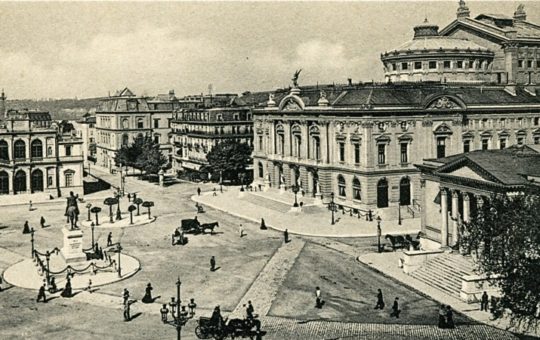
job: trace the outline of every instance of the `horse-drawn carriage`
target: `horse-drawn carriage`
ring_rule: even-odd
[[[248,337],[252,340],[260,330],[261,326],[261,322],[256,319],[232,319],[227,322],[226,320],[222,325],[213,322],[211,318],[205,317],[200,317],[198,321],[198,325],[195,329],[196,336],[200,339],[208,339],[213,338],[219,340],[229,337],[233,339],[237,337]]]
[[[181,220],[181,224],[180,228],[184,233],[199,234],[206,234],[208,229],[210,232],[210,234],[213,234],[216,227],[220,227],[218,222],[206,223],[201,223],[196,219],[185,219]]]
[[[419,240],[421,236],[421,232],[419,232],[416,236],[415,240],[409,235],[408,234],[404,236],[400,235],[394,235],[386,234],[385,239],[390,241],[393,252],[394,251],[399,248],[403,249],[404,248],[418,250],[420,247],[420,242]]]

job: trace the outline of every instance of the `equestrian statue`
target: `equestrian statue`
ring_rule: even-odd
[[[68,196],[67,199],[67,203],[66,207],[65,216],[67,217],[67,221],[65,222],[69,222],[72,230],[76,228],[78,228],[77,225],[79,213],[80,213],[78,207],[78,193],[76,196],[71,190],[69,198]]]

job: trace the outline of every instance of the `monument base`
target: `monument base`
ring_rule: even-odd
[[[79,229],[71,230],[69,226],[66,228],[61,229],[63,233],[64,245],[62,249],[61,248],[61,253],[66,263],[68,264],[86,261],[86,255],[83,251],[83,232]]]

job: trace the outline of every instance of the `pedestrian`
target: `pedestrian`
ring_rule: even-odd
[[[33,205],[31,199],[29,202],[29,211],[32,211],[33,209]]]
[[[108,236],[107,237],[107,246],[112,246],[113,242],[112,244],[112,232],[109,232]]]
[[[129,193],[127,194],[128,200],[128,202],[131,202],[131,194]]]
[[[240,224],[239,227],[239,233],[241,239],[244,235],[244,230],[242,224]]]
[[[199,188],[198,186],[197,191],[198,196],[200,196],[201,192],[200,186]]]
[[[264,218],[261,218],[261,222],[260,229],[262,230],[266,230],[267,228],[265,223]]]
[[[0,274],[0,293],[2,290],[2,286],[1,286],[3,282],[2,280],[2,276]]]
[[[453,318],[453,312],[451,306],[448,305],[447,307],[446,316],[446,328],[451,328],[451,329],[455,328],[455,326]]]
[[[169,310],[166,304],[163,304],[161,309],[160,310],[161,315],[161,319],[163,323],[167,323],[167,317]]]
[[[124,305],[124,312],[123,310],[124,321],[130,321],[130,305],[135,302],[128,299]]]
[[[383,296],[381,289],[378,289],[377,299],[377,303],[374,309],[383,309],[385,305],[384,303]]]
[[[445,328],[447,327],[446,318],[446,306],[443,304],[441,304],[441,305],[438,312],[439,319],[438,324],[438,328]]]
[[[489,298],[486,292],[487,291],[484,291],[481,297],[481,311],[488,311],[488,306]]]
[[[284,242],[287,243],[289,242],[289,236],[288,229],[285,229],[284,234]]]
[[[30,228],[28,222],[29,221],[25,221],[23,230],[23,234],[26,234],[31,233]]]
[[[215,271],[216,261],[214,256],[211,256],[210,263],[210,271],[213,271],[211,272]]]
[[[254,308],[252,304],[251,300],[248,300],[248,304],[246,310],[246,314],[248,319],[251,320],[257,317],[254,313]]]
[[[213,188],[213,196],[217,196],[216,188]]]
[[[43,300],[44,303],[47,303],[46,295],[45,294],[45,289],[46,287],[45,282],[39,289],[37,298],[36,302],[40,302],[38,301]]]
[[[62,297],[66,297],[68,298],[72,296],[72,290],[71,283],[69,275],[66,279],[66,283],[64,288],[61,294]]]
[[[154,301],[152,297],[152,293],[153,288],[151,285],[151,283],[148,283],[146,288],[145,290],[145,294],[142,299],[141,301],[144,303],[151,303]]]
[[[220,193],[223,193],[223,188],[221,184],[220,185]]]
[[[394,317],[399,318],[399,313],[400,315],[401,310],[399,310],[399,299],[400,298],[396,297],[393,304],[392,309],[392,313],[390,315],[390,317],[396,316]]]
[[[125,288],[123,292],[123,304],[125,305],[129,299],[130,295],[129,291]]]
[[[93,280],[89,279],[87,288],[85,289],[90,293],[92,293],[92,281]]]
[[[52,293],[55,293],[57,290],[57,286],[55,281],[55,277],[53,275],[50,280],[50,287],[49,291]]]
[[[41,228],[45,228],[45,222],[46,222],[43,216],[41,216],[40,221]]]
[[[314,307],[321,309],[324,303],[322,299],[320,287],[318,286],[317,285],[315,293],[316,297],[316,306]]]

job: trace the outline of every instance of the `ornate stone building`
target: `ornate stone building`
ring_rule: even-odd
[[[188,107],[180,109],[176,112],[171,124],[172,129],[174,146],[173,167],[177,173],[187,172],[192,173],[202,173],[207,177],[209,172],[206,168],[207,162],[206,155],[214,146],[223,141],[233,139],[251,145],[253,138],[253,124],[251,110],[247,103],[236,96],[227,95],[223,96],[214,96],[213,101],[202,100],[194,106],[192,101],[188,101]]]
[[[527,16],[523,5],[519,5],[512,16],[501,14],[480,14],[473,19],[464,0],[460,0],[457,12],[457,18],[439,32],[438,26],[425,23],[414,28],[414,39],[395,49],[385,52],[381,56],[385,69],[385,77],[387,81],[461,81],[474,82],[479,80],[493,83],[534,85],[540,82],[540,26],[526,21]]]
[[[63,134],[58,127],[53,123],[48,112],[10,110],[2,113],[3,118],[0,124],[0,195],[38,194],[42,193],[59,197],[71,191],[81,194],[83,193],[83,171],[82,140],[71,134]],[[5,98],[3,94],[1,108],[5,107]]]
[[[129,89],[125,89],[100,101],[99,106],[96,111],[97,165],[110,169],[114,168],[114,159],[116,152],[124,145],[128,145],[134,142],[136,138],[150,137],[159,144],[163,153],[171,159],[172,146],[169,142],[170,124],[174,110],[178,107],[173,92],[168,95],[161,95],[155,98],[139,97],[132,93]]]

